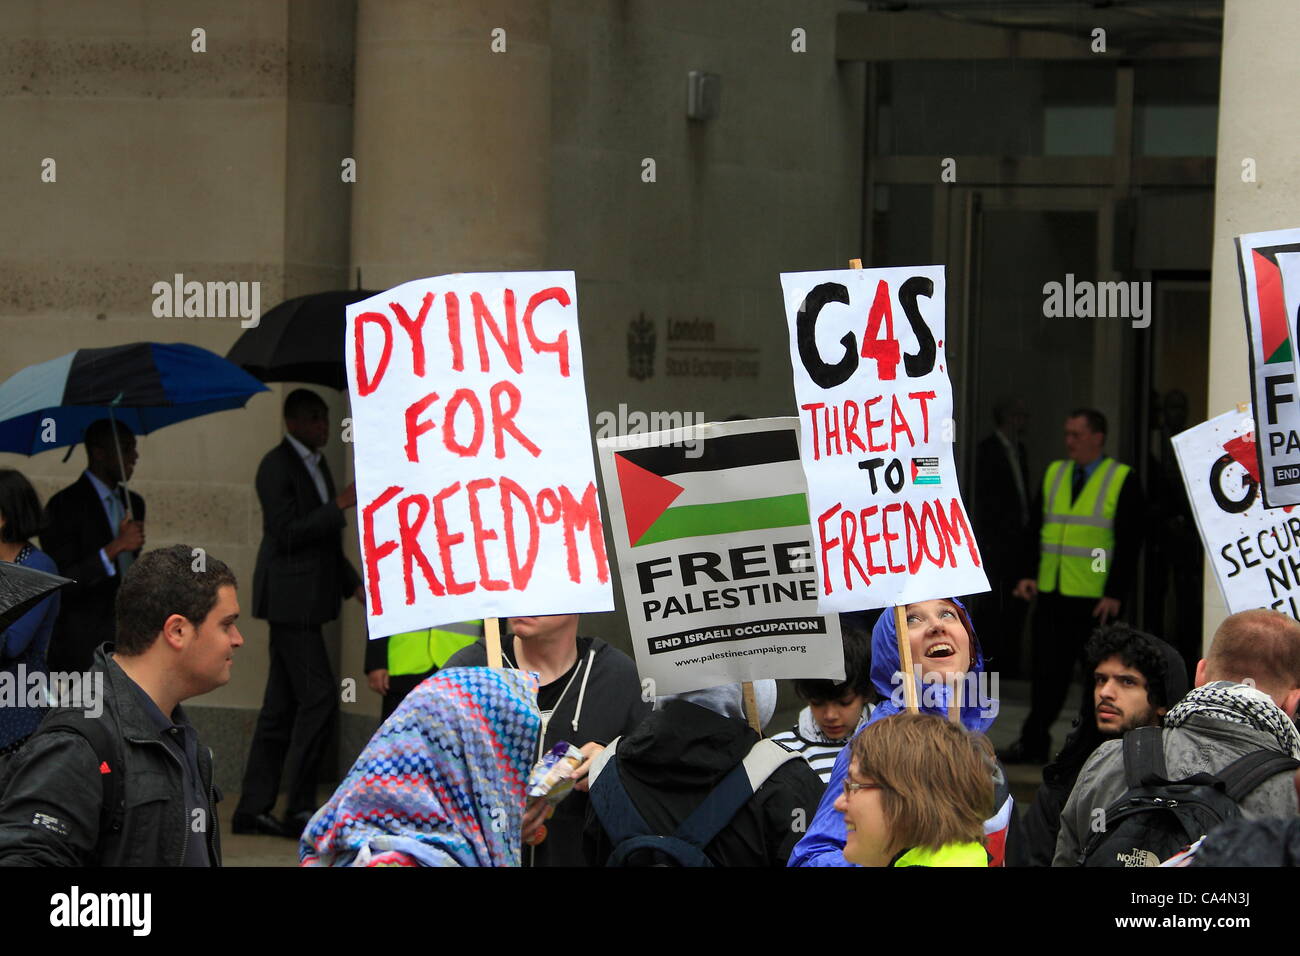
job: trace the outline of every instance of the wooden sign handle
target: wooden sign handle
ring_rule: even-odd
[[[495,668],[501,668],[503,664],[499,622],[499,618],[489,618],[484,620],[485,638],[487,657],[487,666]]]
[[[742,683],[743,707],[750,725],[761,737],[763,732],[757,705],[753,682],[746,681]]]
[[[907,637],[906,613],[904,605],[895,606],[895,621],[900,663],[904,674],[904,698],[907,709],[912,712],[918,712],[919,708],[911,655],[910,642]],[[960,723],[959,684],[960,678],[955,678],[949,705],[949,719],[956,723]],[[849,259],[849,269],[859,270],[863,268],[861,258]]]
[[[899,657],[904,677],[904,698],[907,710],[911,712],[918,712],[919,708],[909,638],[908,640],[905,605],[897,605],[894,610]]]

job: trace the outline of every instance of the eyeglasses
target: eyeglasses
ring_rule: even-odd
[[[853,792],[864,790],[879,789],[885,789],[884,785],[877,783],[855,783],[846,779],[844,786],[844,795],[846,800],[851,797]]]

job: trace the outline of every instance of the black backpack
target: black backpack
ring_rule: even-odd
[[[125,770],[120,743],[113,721],[101,718],[87,718],[74,710],[55,710],[46,715],[39,727],[28,739],[28,744],[38,736],[53,732],[70,732],[79,735],[89,743],[96,757],[100,761],[102,800],[97,846],[102,848],[111,845],[116,846],[111,859],[101,858],[100,865],[111,866],[120,855],[122,848],[114,838],[122,832],[125,816],[125,804],[123,786]],[[2,797],[13,771],[13,763],[19,755],[14,753],[0,778],[0,797]]]
[[[603,765],[597,769],[588,794],[601,825],[615,847],[605,865],[612,867],[710,867],[715,866],[703,850],[732,820],[770,776],[787,761],[804,759],[773,740],[762,739],[756,743],[741,763],[728,772],[716,786],[671,835],[656,834],[637,810],[625,788],[619,772],[616,740],[607,748]]]
[[[1299,762],[1274,750],[1262,749],[1246,754],[1216,774],[1198,773],[1173,782],[1167,779],[1162,729],[1158,727],[1143,727],[1125,734],[1123,745],[1126,792],[1106,809],[1102,821],[1105,829],[1093,833],[1079,855],[1076,865],[1092,867],[1155,866],[1177,853],[1221,823],[1240,816],[1240,801],[1268,778],[1300,768]]]

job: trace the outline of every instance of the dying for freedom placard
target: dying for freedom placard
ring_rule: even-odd
[[[843,654],[838,618],[817,613],[817,584],[812,562],[806,491],[798,454],[797,419],[771,419],[714,424],[599,440],[598,450],[630,629],[640,676],[653,681],[655,694],[676,693],[738,681],[804,677],[844,679]]]
[[[1225,413],[1175,436],[1172,441],[1202,540],[1230,614],[1257,608],[1271,608],[1300,620],[1300,508],[1265,508],[1262,500],[1260,474],[1252,416],[1249,411]]]
[[[590,445],[573,272],[451,275],[408,282],[347,308],[346,354],[355,447],[358,517],[370,634],[375,638],[451,621],[477,618],[608,610],[614,606]]]
[[[820,584],[819,609],[826,612],[879,607],[989,590],[982,561],[958,487],[952,449],[955,432],[945,350],[945,279],[942,265],[784,274],[781,278],[789,327],[796,400],[800,411],[802,460],[808,483],[813,540]]]
[[[1259,462],[1260,491],[1266,508],[1300,504],[1300,394],[1296,387],[1292,323],[1296,321],[1295,314],[1288,315],[1280,255],[1300,252],[1300,228],[1242,235],[1236,238],[1240,282],[1247,330],[1249,370]]]

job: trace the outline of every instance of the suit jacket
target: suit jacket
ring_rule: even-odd
[[[343,599],[353,594],[362,580],[342,552],[342,532],[345,525],[344,515],[333,500],[336,493],[331,474],[321,459],[329,500],[323,504],[305,463],[287,438],[264,456],[256,475],[256,487],[263,514],[263,535],[256,563],[253,586],[253,617],[283,624],[314,628],[337,617]]]
[[[78,582],[63,590],[61,610],[51,641],[48,659],[50,670],[89,670],[95,650],[101,643],[115,639],[115,600],[121,579],[120,574],[108,575],[98,552],[117,536],[118,529],[112,527],[101,500],[89,478],[83,473],[75,483],[52,496],[47,506],[47,526],[40,536],[42,549],[54,560],[61,574]],[[144,520],[145,504],[140,495],[130,492],[130,498],[135,519]]]
[[[975,460],[975,483],[972,516],[976,537],[991,569],[997,573],[1011,573],[1017,563],[1019,545],[1026,523],[1021,522],[1021,506],[1011,462],[998,435],[990,434],[977,444]],[[1016,441],[1017,463],[1027,499],[1026,506],[1032,509],[1034,491],[1029,482],[1026,453],[1023,443]],[[1027,517],[1033,520],[1031,511]]]

